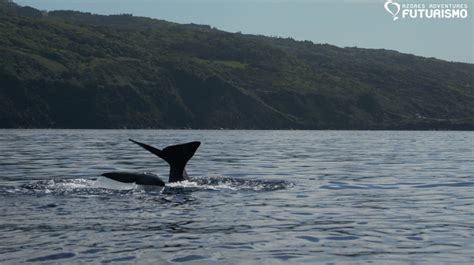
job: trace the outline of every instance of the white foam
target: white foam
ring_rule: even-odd
[[[167,184],[167,186],[175,188],[193,188],[206,190],[220,190],[224,189],[233,190],[237,190],[237,188],[230,185],[229,184],[220,182],[221,183],[211,185],[207,184],[201,184],[197,182],[186,180],[184,181],[172,183]]]

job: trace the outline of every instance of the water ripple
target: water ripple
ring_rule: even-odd
[[[474,260],[474,195],[474,132],[400,132],[270,131],[78,130],[0,130],[0,264],[44,263],[244,264],[472,264]],[[129,137],[161,147],[179,142],[200,140],[203,144],[186,168],[192,179],[162,188],[119,183],[97,176],[106,171],[150,171],[163,177],[168,175],[169,165],[128,142]]]

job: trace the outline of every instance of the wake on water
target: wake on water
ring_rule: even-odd
[[[133,194],[137,193],[160,194],[169,194],[184,193],[200,191],[252,191],[256,192],[263,191],[272,191],[290,188],[295,185],[290,182],[282,180],[276,180],[237,178],[222,176],[214,177],[202,177],[190,178],[190,180],[172,183],[167,183],[165,187],[139,185],[132,183],[123,183],[111,180],[104,177],[92,178],[55,178],[48,180],[42,180],[22,185],[8,191],[10,193],[59,194],[93,195],[114,194]]]

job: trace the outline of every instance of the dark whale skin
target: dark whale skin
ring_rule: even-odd
[[[102,176],[106,177],[113,180],[126,183],[135,183],[139,185],[160,186],[162,187],[166,185],[165,184],[157,175],[150,173],[143,173],[123,172],[110,172],[106,173],[103,173]]]

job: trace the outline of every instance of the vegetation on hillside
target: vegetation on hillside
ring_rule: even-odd
[[[106,16],[70,11],[43,12],[30,7],[22,7],[5,0],[0,1],[0,128],[197,128],[306,129],[474,129],[474,65],[449,62],[399,53],[395,51],[338,47],[306,41],[224,32],[208,26],[191,24],[184,25],[126,14]]]

